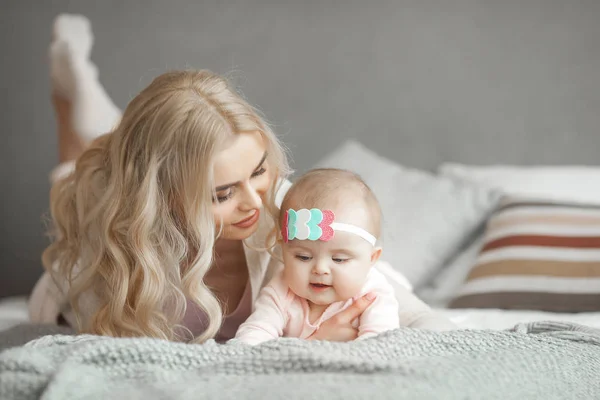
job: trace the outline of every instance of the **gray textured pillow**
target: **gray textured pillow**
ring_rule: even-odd
[[[348,169],[360,175],[371,188],[380,201],[383,212],[383,249],[382,259],[389,262],[394,268],[404,274],[416,290],[432,278],[486,218],[493,209],[499,198],[499,194],[495,191],[472,184],[434,175],[425,171],[408,168],[382,157],[355,140],[350,140],[322,159],[315,167],[330,167]]]

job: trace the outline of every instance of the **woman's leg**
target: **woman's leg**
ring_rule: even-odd
[[[77,158],[80,153],[85,149],[86,145],[97,137],[112,130],[118,123],[121,117],[121,112],[108,95],[99,81],[97,69],[90,59],[93,42],[93,36],[89,21],[83,16],[62,14],[55,19],[53,29],[53,39],[49,50],[50,62],[50,73],[52,81],[52,101],[56,115],[59,147],[59,159],[61,163],[67,163]]]
[[[88,143],[97,137],[111,130],[120,120],[121,112],[112,101],[100,83],[95,65],[89,60],[93,39],[89,21],[84,16],[70,15],[60,15],[54,22],[52,43],[50,47],[50,72],[52,83],[52,102],[56,116],[60,165],[52,172],[51,180],[55,180],[72,170],[74,161],[83,151]],[[29,311],[31,322],[38,323],[57,323],[60,319],[61,312],[66,303],[63,292],[57,288],[49,273],[45,272],[36,284],[29,299]]]
[[[74,160],[82,153],[85,148],[85,144],[81,137],[74,131],[71,119],[72,109],[70,101],[53,92],[52,97],[52,101],[56,117],[58,140],[59,163],[62,164],[67,163]]]

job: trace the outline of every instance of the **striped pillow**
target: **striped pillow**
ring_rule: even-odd
[[[463,286],[449,308],[481,308],[522,309],[564,312],[600,311],[600,206],[513,199],[504,199],[489,219],[482,249]]]

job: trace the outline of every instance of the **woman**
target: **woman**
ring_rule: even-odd
[[[266,239],[273,226],[273,217],[277,212],[276,200],[287,190],[288,163],[282,145],[256,111],[229,87],[223,79],[207,71],[172,72],[161,75],[129,103],[122,117],[98,81],[95,67],[89,60],[92,38],[87,19],[76,16],[61,16],[56,21],[50,55],[62,166],[53,175],[54,182],[50,201],[56,239],[42,254],[46,272],[37,284],[30,301],[30,311],[33,322],[55,322],[61,317],[82,332],[120,337],[141,336],[201,342],[211,338],[226,340],[233,337],[237,328],[251,314],[253,301],[280,264],[268,254]],[[429,308],[408,291],[400,289],[397,294],[401,306],[402,325],[432,329],[445,329],[454,327],[445,318],[435,316]],[[367,308],[371,301],[365,296],[343,313],[323,324],[311,339],[346,341],[356,338],[357,333],[351,322]],[[109,133],[94,139],[109,125],[114,126]]]

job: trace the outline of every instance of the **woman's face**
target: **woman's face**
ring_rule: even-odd
[[[274,178],[268,165],[265,138],[258,132],[244,133],[236,135],[229,147],[217,154],[214,166],[214,177],[216,196],[213,200],[213,213],[217,229],[223,229],[220,238],[234,240],[242,240],[247,238],[257,230],[263,203]]]

